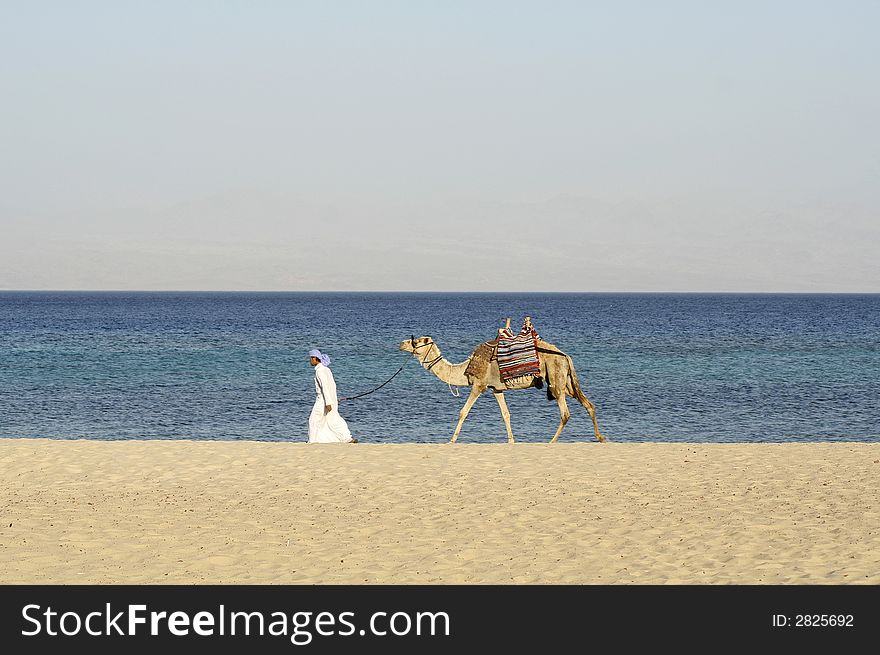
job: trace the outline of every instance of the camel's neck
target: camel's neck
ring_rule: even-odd
[[[442,357],[442,353],[436,344],[432,343],[427,350],[427,353],[423,353],[416,355],[423,367],[427,369],[442,381],[450,385],[463,386],[469,385],[465,372],[470,359],[458,364],[454,364]]]

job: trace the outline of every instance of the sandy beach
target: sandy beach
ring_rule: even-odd
[[[604,444],[310,445],[298,443],[158,441],[77,441],[0,439],[0,579],[3,583],[272,584],[328,583],[802,584],[879,584],[880,574],[880,444],[832,443],[788,444]]]

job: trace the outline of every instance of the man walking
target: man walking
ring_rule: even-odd
[[[310,364],[314,367],[315,377],[316,400],[309,418],[309,443],[357,443],[357,439],[352,436],[346,422],[338,412],[338,403],[335,381],[330,367],[330,357],[315,348],[309,352]]]

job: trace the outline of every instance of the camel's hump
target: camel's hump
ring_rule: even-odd
[[[537,339],[537,346],[539,350],[539,354],[542,351],[546,351],[563,355],[567,354],[560,349],[552,343]]]

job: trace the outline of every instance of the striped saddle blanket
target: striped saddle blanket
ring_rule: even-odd
[[[522,331],[515,335],[509,330],[499,332],[497,351],[497,361],[502,380],[506,381],[511,379],[529,375],[539,377],[540,373],[540,366],[537,351],[537,343],[539,336],[533,327],[524,325]]]

